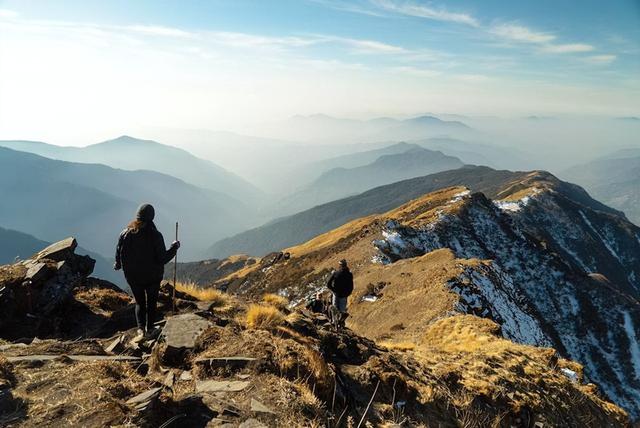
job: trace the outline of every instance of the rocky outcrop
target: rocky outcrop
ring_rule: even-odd
[[[71,237],[55,243],[35,254],[31,258],[12,265],[0,266],[0,336],[5,336],[2,332],[10,325],[21,319],[38,320],[46,319],[63,306],[71,296],[74,288],[84,283],[89,275],[93,272],[95,260],[88,256],[81,256],[74,253],[78,243]]]

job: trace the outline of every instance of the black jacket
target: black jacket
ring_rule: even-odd
[[[327,288],[333,292],[337,297],[348,297],[352,293],[353,289],[353,276],[348,268],[344,268],[333,272],[327,283]]]
[[[153,222],[149,222],[137,231],[127,228],[120,235],[115,253],[116,264],[122,267],[125,277],[129,283],[143,284],[147,284],[161,281],[164,273],[164,265],[170,261],[176,254],[177,248],[172,247],[167,251],[162,234],[157,230]]]

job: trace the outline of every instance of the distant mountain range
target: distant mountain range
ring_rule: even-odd
[[[115,139],[83,147],[66,147],[31,141],[0,141],[0,146],[31,153],[53,159],[81,163],[97,163],[125,170],[149,170],[171,175],[191,184],[231,196],[246,203],[250,203],[262,200],[262,192],[257,188],[243,179],[210,161],[199,158],[184,150],[149,140],[142,140],[127,136],[122,136]]]
[[[442,120],[432,115],[424,115],[407,119],[399,119],[383,117],[366,120],[361,120],[337,118],[322,114],[316,114],[307,116],[297,115],[282,123],[274,133],[275,137],[296,141],[333,142],[341,141],[347,143],[381,141],[396,141],[421,139],[438,136],[466,136],[474,134],[474,130],[463,122],[456,120]]]
[[[462,185],[476,191],[485,193],[488,197],[497,197],[499,192],[511,182],[516,183],[525,177],[527,173],[502,170],[494,170],[487,167],[465,166],[458,169],[406,180],[376,188],[354,196],[320,205],[294,215],[276,220],[264,225],[222,240],[214,244],[206,253],[205,257],[223,258],[232,254],[246,254],[258,256],[303,242],[356,218],[387,211],[421,195],[444,187]]]
[[[386,149],[387,154],[383,154],[371,163],[351,168],[333,168],[320,175],[317,179],[294,194],[283,199],[276,204],[281,214],[295,213],[310,207],[359,193],[383,185],[407,179],[426,175],[463,166],[462,162],[457,158],[445,155],[441,152],[428,150],[421,147],[401,144]],[[351,160],[364,163],[366,157],[382,154],[384,149],[362,154],[359,158],[351,155],[345,163]],[[340,161],[346,161],[343,157]]]
[[[640,224],[640,149],[625,149],[588,163],[570,168],[562,173],[562,177],[583,186],[597,199],[625,213],[630,220],[636,224]]]
[[[165,239],[171,242],[175,220],[182,222],[181,235],[186,244],[181,252],[184,258],[194,257],[199,254],[214,240],[244,229],[251,221],[251,211],[242,203],[226,195],[194,186],[171,176],[151,171],[127,171],[96,164],[75,163],[56,160],[0,147],[0,198],[3,202],[0,212],[0,223],[5,227],[26,232],[47,241],[54,242],[64,236],[76,236],[81,246],[106,256],[112,254],[119,233],[133,217],[137,206],[143,202],[152,202],[156,208],[157,224],[165,234]]]

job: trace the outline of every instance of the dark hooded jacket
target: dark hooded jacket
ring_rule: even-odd
[[[353,276],[347,266],[333,272],[327,284],[327,288],[333,292],[336,296],[341,298],[348,297],[352,293],[353,289]]]
[[[129,283],[146,284],[162,281],[164,273],[164,265],[170,261],[175,255],[178,249],[173,246],[167,251],[162,235],[152,222],[145,222],[137,231],[130,228],[125,229],[120,235],[116,250],[116,265],[122,266],[125,277]]]

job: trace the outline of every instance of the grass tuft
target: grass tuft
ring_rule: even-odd
[[[387,342],[380,342],[379,345],[384,347],[390,350],[403,351],[410,351],[415,349],[416,348],[416,344],[412,342],[391,342],[385,341]]]
[[[285,319],[285,315],[275,307],[255,304],[251,304],[248,309],[246,315],[246,324],[248,328],[255,329],[266,329],[266,330],[274,328],[284,323]]]
[[[209,287],[202,287],[192,282],[176,282],[176,290],[189,295],[200,301],[213,302],[215,307],[219,307],[227,305],[229,302],[229,296],[225,293],[217,289]]]
[[[269,293],[264,295],[262,300],[264,304],[275,307],[281,310],[286,309],[289,303],[288,299],[282,296],[273,293]]]

